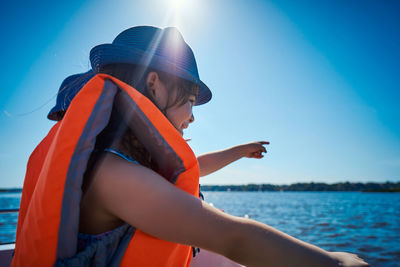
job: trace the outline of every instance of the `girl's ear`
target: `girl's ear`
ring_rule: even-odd
[[[153,98],[156,98],[158,88],[159,80],[158,74],[155,72],[150,72],[147,76],[146,80],[146,84],[149,92]]]
[[[169,96],[167,90],[162,82],[159,78],[159,75],[155,72],[151,72],[147,75],[146,82],[147,89],[149,96],[149,97],[157,107],[161,110],[163,110],[167,105]]]

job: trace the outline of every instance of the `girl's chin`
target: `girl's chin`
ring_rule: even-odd
[[[183,130],[181,129],[176,128],[179,133],[183,136]]]

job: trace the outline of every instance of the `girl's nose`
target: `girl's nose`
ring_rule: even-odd
[[[194,115],[192,114],[189,120],[189,123],[193,123],[194,121]]]

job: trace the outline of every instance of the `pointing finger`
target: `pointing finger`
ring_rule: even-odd
[[[259,141],[258,143],[262,144],[263,145],[268,145],[271,143],[268,141]]]

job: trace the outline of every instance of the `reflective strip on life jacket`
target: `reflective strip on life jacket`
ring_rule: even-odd
[[[29,160],[21,201],[21,207],[17,229],[16,246],[12,266],[52,266],[57,259],[69,258],[76,254],[79,225],[79,208],[82,191],[81,186],[89,158],[94,148],[96,137],[106,126],[110,117],[113,105],[120,107],[130,116],[130,126],[156,162],[160,174],[181,189],[197,197],[199,193],[198,181],[199,177],[199,169],[197,159],[190,148],[179,133],[162,113],[157,109],[153,103],[132,87],[109,75],[98,74],[87,83],[73,100],[63,119],[54,126],[32,154]],[[127,245],[117,254],[123,254],[121,266],[189,266],[191,257],[191,247],[162,240],[146,234],[137,229]]]

